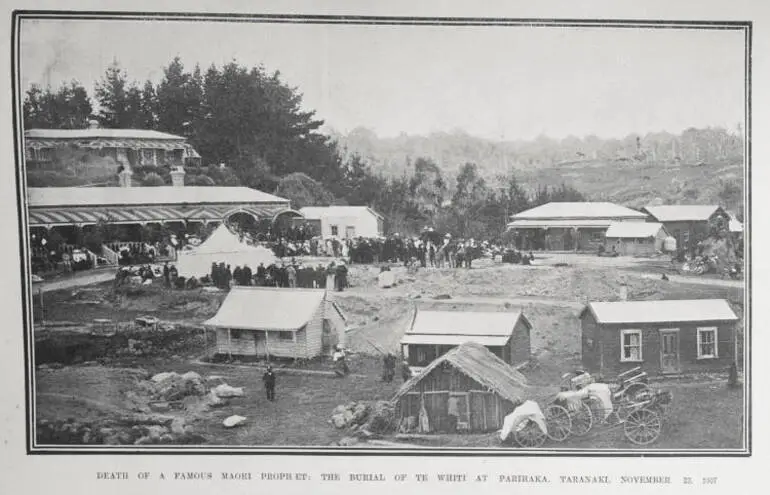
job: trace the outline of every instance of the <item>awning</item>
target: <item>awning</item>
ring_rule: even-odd
[[[584,220],[576,219],[574,220],[516,220],[508,224],[506,228],[513,229],[540,228],[608,228],[613,220]]]
[[[133,139],[86,139],[82,140],[74,139],[35,139],[27,141],[26,146],[34,149],[65,147],[73,144],[81,148],[99,149],[106,148],[154,149],[173,150],[185,150],[187,145],[181,140],[177,141],[171,140]]]
[[[406,334],[401,340],[401,344],[445,345],[460,345],[467,342],[474,342],[486,346],[505,346],[510,339],[510,336],[479,336],[475,335],[471,336],[467,335],[433,335],[411,334]]]
[[[71,209],[61,208],[52,208],[30,209],[29,214],[29,223],[31,227],[39,226],[72,225],[95,224],[101,221],[118,224],[154,223],[178,221],[222,221],[226,215],[241,210],[253,215],[257,218],[272,218],[275,214],[286,209],[286,206],[260,207],[251,207],[235,210],[230,206],[211,206],[186,209],[169,206],[165,207]]]

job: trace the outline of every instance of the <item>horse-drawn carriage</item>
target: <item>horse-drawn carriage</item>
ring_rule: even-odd
[[[533,401],[528,401],[510,415],[511,419],[501,434],[501,439],[512,438],[515,443],[524,448],[533,448],[541,446],[547,438],[560,443],[572,436],[580,437],[588,433],[596,424],[608,429],[621,426],[627,439],[636,445],[647,445],[656,441],[659,436],[672,399],[670,391],[654,390],[647,385],[647,374],[638,367],[619,374],[616,385],[597,383],[591,375],[583,371],[577,371],[563,375],[559,393],[549,398],[544,411]]]

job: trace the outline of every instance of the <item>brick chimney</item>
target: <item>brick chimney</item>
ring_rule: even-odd
[[[183,167],[177,167],[170,172],[170,174],[172,179],[172,183],[173,187],[184,187],[184,183],[185,173]]]
[[[119,183],[120,187],[132,187],[132,173],[130,169],[124,168],[119,174]]]

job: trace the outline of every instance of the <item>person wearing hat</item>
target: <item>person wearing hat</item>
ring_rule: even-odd
[[[275,393],[276,377],[274,373],[271,365],[268,365],[266,370],[262,378],[265,388],[267,399],[271,401],[275,401]]]
[[[347,286],[347,268],[344,260],[340,260],[339,264],[337,265],[336,272],[336,290],[342,292]]]

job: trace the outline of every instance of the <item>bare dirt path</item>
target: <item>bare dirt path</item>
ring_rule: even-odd
[[[115,269],[102,269],[97,271],[91,271],[62,278],[33,284],[32,289],[33,293],[37,293],[40,289],[43,293],[51,291],[59,290],[91,285],[100,283],[111,280],[115,278]]]
[[[721,287],[737,288],[741,289],[744,288],[744,282],[740,280],[732,280],[709,278],[708,277],[698,278],[691,276],[671,275],[667,274],[669,281],[677,283],[699,285],[705,285]],[[661,274],[649,273],[643,273],[626,270],[620,270],[625,275],[642,279],[655,280],[661,280]]]

